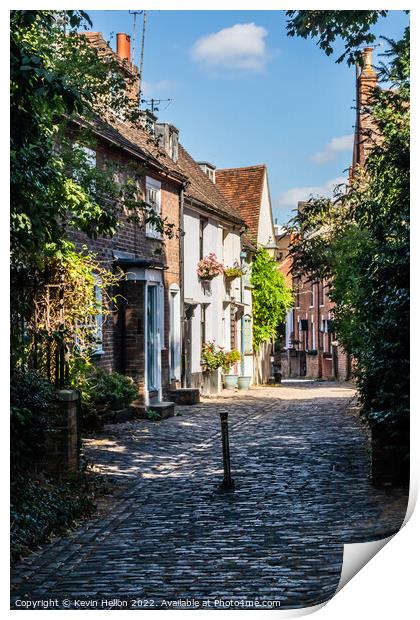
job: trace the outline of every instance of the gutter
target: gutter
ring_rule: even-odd
[[[180,229],[179,248],[179,271],[180,293],[180,316],[181,320],[180,333],[180,341],[181,383],[181,387],[186,387],[186,380],[185,371],[186,367],[185,360],[185,333],[184,328],[185,324],[184,307],[184,229],[184,194],[186,183],[184,183],[179,192],[179,225]]]

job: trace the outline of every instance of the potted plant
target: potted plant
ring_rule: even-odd
[[[222,347],[215,344],[215,341],[208,341],[203,344],[201,356],[201,364],[203,371],[203,385],[202,390],[203,394],[207,394],[218,393],[220,390],[220,372],[219,370],[223,365],[225,361],[225,354]]]
[[[251,376],[239,376],[238,379],[238,389],[241,390],[248,390],[250,386],[251,378]]]
[[[244,273],[239,264],[236,260],[232,267],[224,267],[224,273],[225,279],[229,282],[237,278],[242,276]]]
[[[199,278],[203,281],[209,281],[218,275],[224,273],[224,268],[223,263],[219,262],[214,252],[210,254],[199,261],[197,267],[197,274]]]
[[[231,367],[241,359],[241,355],[239,351],[234,349],[225,353],[225,359],[222,367],[223,371],[223,381],[226,389],[233,389],[237,387],[238,381],[238,375],[230,373]]]

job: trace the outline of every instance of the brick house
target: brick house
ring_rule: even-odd
[[[275,240],[275,233],[268,180],[268,173],[265,164],[246,167],[216,170],[216,183],[225,197],[236,209],[244,219],[248,228],[247,235],[255,247],[265,247],[273,258],[276,258],[277,248]],[[254,382],[261,384],[269,383],[272,373],[272,342],[261,343],[259,350],[254,357]]]
[[[334,333],[333,314],[334,303],[328,297],[328,282],[313,282],[306,279],[293,277],[290,258],[286,255],[280,267],[292,277],[295,294],[295,303],[288,318],[286,328],[286,349],[281,359],[283,377],[304,376],[310,378],[332,378],[340,380],[348,380],[351,375],[351,358],[338,344]],[[363,166],[372,144],[368,133],[375,130],[369,112],[369,96],[372,90],[377,84],[377,75],[372,66],[372,48],[366,48],[363,52],[363,69],[358,68],[356,94],[356,117],[352,166],[350,167],[349,182],[356,169]],[[286,249],[293,241],[289,232],[284,229],[276,231],[277,244]],[[298,208],[302,208],[303,203],[299,203]]]
[[[111,315],[102,323],[98,316],[98,346],[95,356],[96,363],[102,368],[130,375],[139,387],[139,407],[144,408],[151,404],[164,408],[166,395],[170,389],[180,385],[181,373],[180,311],[181,303],[179,235],[171,239],[163,238],[151,223],[131,221],[126,212],[121,214],[118,232],[111,238],[88,239],[84,234],[72,232],[71,237],[78,247],[86,246],[97,255],[98,260],[110,269],[121,268],[127,275],[118,287],[118,302]],[[135,125],[114,118],[112,124],[99,119],[92,128],[97,143],[89,155],[93,165],[100,166],[104,161],[117,164],[123,172],[137,182],[139,196],[176,227],[179,232],[182,195],[187,179],[178,164],[177,131],[173,126],[156,124],[156,134],[159,138],[159,144],[150,139],[150,135],[139,123]],[[116,55],[123,61],[129,59],[129,37],[118,35]],[[89,40],[105,54],[114,53],[105,43],[100,33],[88,33]],[[124,70],[138,74],[134,66],[124,61]]]
[[[278,246],[282,248],[283,258],[280,262],[279,269],[290,279],[294,292],[294,306],[288,313],[286,320],[285,348],[279,361],[283,377],[298,377],[348,380],[350,376],[350,361],[348,355],[339,347],[334,334],[333,317],[333,304],[328,295],[328,282],[322,281],[313,281],[293,276],[291,269],[291,259],[287,255],[287,249],[293,242],[290,233],[281,228],[277,233]]]

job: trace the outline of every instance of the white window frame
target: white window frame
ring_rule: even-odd
[[[74,142],[73,149],[77,148],[81,150],[85,155],[87,164],[90,169],[96,169],[97,165],[97,154],[96,150],[84,145],[83,145],[78,142]],[[80,183],[81,177],[77,171],[73,171],[73,179],[76,183]],[[93,180],[90,186],[90,190],[94,192],[96,189],[96,182],[97,181]]]
[[[94,292],[97,304],[100,310],[100,311],[95,314],[95,331],[94,333],[97,346],[93,351],[93,355],[100,355],[104,353],[103,344],[103,294],[101,286],[103,280],[98,276],[94,274]]]
[[[321,301],[322,299],[322,303],[318,303],[320,307],[324,307],[325,303],[325,294],[324,281],[322,278],[319,283],[319,293],[321,293],[322,291],[322,294],[319,294],[320,300]]]
[[[150,189],[156,192],[156,205],[155,212],[161,217],[161,182],[155,179],[150,177],[146,177],[146,201],[149,205],[148,197],[148,193]],[[146,236],[152,238],[161,240],[162,236],[161,232],[157,231],[155,227],[151,222],[146,222],[145,232]]]
[[[309,307],[312,308],[314,307],[315,303],[315,290],[316,284],[314,283],[311,284],[310,297],[310,303]]]

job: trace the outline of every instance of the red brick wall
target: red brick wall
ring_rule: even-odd
[[[146,236],[144,226],[129,221],[126,214],[121,214],[119,230],[112,238],[99,237],[93,240],[80,232],[70,231],[69,236],[75,243],[77,247],[87,246],[107,268],[113,269],[113,251],[128,252],[138,258],[151,258],[160,260],[168,268],[163,271],[165,292],[164,299],[164,349],[162,353],[162,386],[167,388],[169,380],[169,286],[174,283],[180,284],[179,269],[179,185],[153,171],[149,170],[121,151],[104,143],[98,143],[97,148],[97,164],[104,160],[110,160],[128,168],[134,166],[143,179],[143,191],[145,191],[145,179],[146,175],[161,181],[161,197],[162,217],[175,224],[176,236],[172,239],[165,238],[164,242]],[[143,340],[144,318],[144,282],[123,282],[113,294],[119,293],[118,308],[112,308],[112,313],[106,320],[103,327],[103,354],[96,358],[98,365],[107,369],[121,372],[125,368],[125,372],[137,381],[141,393],[144,385],[144,344]],[[122,351],[122,311],[126,315],[126,330],[125,361]]]
[[[334,339],[334,334],[321,332],[322,319],[328,320],[333,318],[334,303],[328,297],[328,285],[316,282],[313,289],[313,295],[311,292],[313,283],[304,279],[294,279],[294,288],[300,290],[295,296],[294,318],[292,339],[299,339],[301,343],[292,345],[299,350],[317,350],[319,355],[306,355],[307,376],[311,378],[330,378],[334,376],[334,370],[331,355],[324,355],[332,351]],[[345,380],[349,378],[347,354],[339,347],[338,352],[338,380]],[[299,319],[308,319],[308,332],[299,331]],[[323,296],[321,291],[323,285]],[[314,329],[311,328],[314,323]]]

